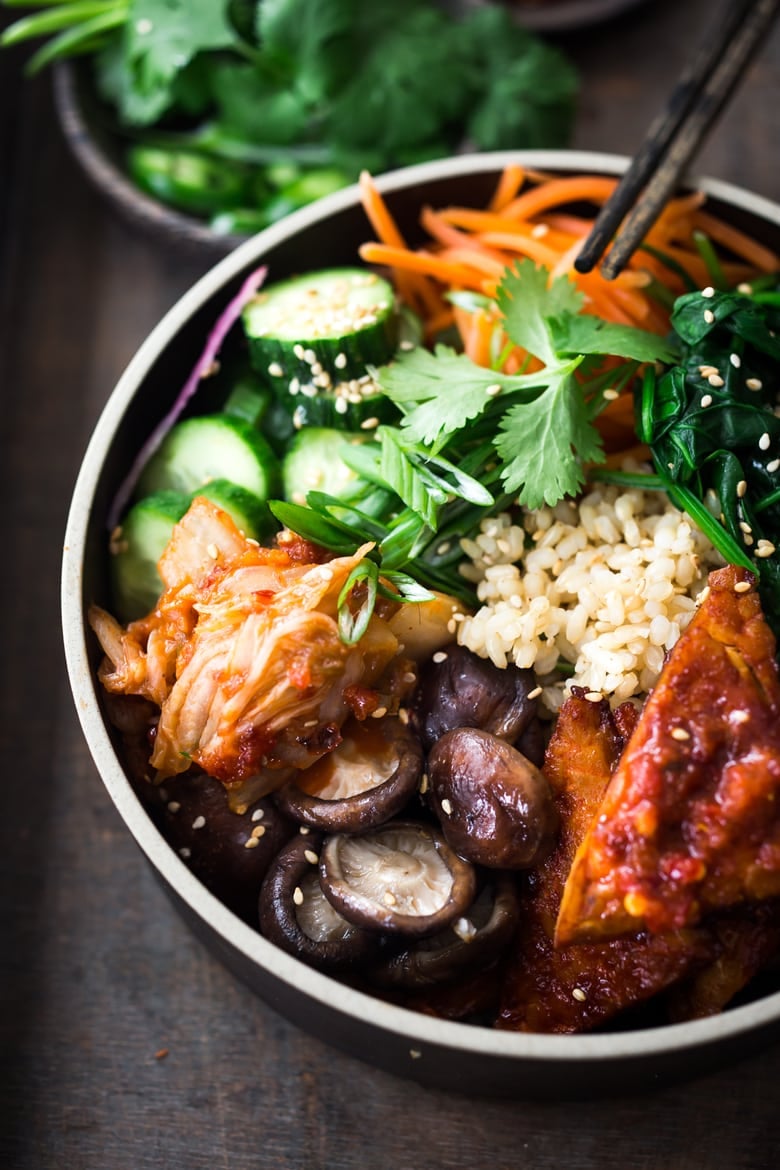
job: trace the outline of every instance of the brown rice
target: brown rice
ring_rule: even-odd
[[[618,702],[648,692],[659,675],[665,656],[690,621],[709,569],[723,563],[708,541],[663,493],[596,484],[577,502],[569,500],[522,515],[522,526],[505,513],[484,521],[478,538],[461,542],[469,560],[463,567],[464,574],[476,584],[481,607],[458,626],[458,641],[502,667],[510,663],[533,668],[544,684],[543,701],[550,711],[559,709],[568,685],[576,684]],[[547,679],[561,659],[574,669],[566,683]]]

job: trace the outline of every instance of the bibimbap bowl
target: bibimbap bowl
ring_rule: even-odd
[[[772,986],[713,1017],[657,1026],[622,1024],[614,1030],[572,1035],[515,1032],[423,1014],[342,982],[288,954],[227,907],[190,871],[184,857],[161,833],[135,789],[97,677],[102,651],[87,621],[87,610],[95,603],[111,609],[107,520],[132,463],[184,385],[216,320],[253,271],[264,265],[273,281],[304,271],[357,263],[358,247],[373,236],[356,188],[349,188],[293,215],[244,244],[215,266],[172,308],[139,349],[115,388],[91,437],[75,487],[66,534],[62,582],[64,640],[71,687],[88,746],[110,798],[183,917],[219,958],[269,1004],[304,1030],[358,1058],[428,1085],[483,1095],[542,1097],[588,1096],[665,1083],[712,1068],[714,1063],[745,1055],[776,1035],[780,1021],[780,994]],[[514,162],[555,174],[620,174],[627,162],[620,157],[580,152],[518,152],[457,158],[408,168],[377,178],[377,186],[412,245],[422,238],[417,218],[423,205],[486,207],[504,167]],[[690,186],[707,192],[709,209],[773,247],[780,248],[780,207],[716,180],[696,180]]]

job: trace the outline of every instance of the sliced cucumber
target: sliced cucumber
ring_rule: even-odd
[[[146,466],[138,485],[138,495],[143,496],[166,490],[183,492],[189,495],[212,479],[227,479],[264,500],[274,493],[278,479],[279,467],[277,458],[266,439],[245,420],[222,413],[186,419],[173,427]]]
[[[267,504],[251,492],[227,479],[214,479],[197,489],[193,494],[207,498],[230,515],[238,528],[246,537],[261,540],[269,534],[276,525],[268,509]]]
[[[223,406],[223,412],[233,417],[240,418],[256,428],[260,425],[272,399],[272,393],[268,387],[262,384],[255,373],[248,371],[235,380]]]
[[[296,425],[358,425],[362,420],[375,414],[381,400],[383,411],[388,404],[369,375],[369,367],[382,365],[390,359],[398,346],[399,317],[391,284],[371,271],[357,268],[323,270],[277,283],[260,292],[244,310],[243,321],[253,367],[272,386],[280,400],[296,416]]]
[[[326,427],[307,427],[297,433],[291,442],[282,464],[282,476],[284,497],[291,502],[303,504],[308,491],[317,490],[350,501],[363,493],[368,485],[362,478],[345,463],[342,454],[346,446],[364,443],[369,436]]]
[[[174,526],[189,508],[190,497],[184,493],[165,491],[143,498],[133,505],[122,522],[121,529],[112,539],[111,577],[115,612],[120,621],[128,622],[144,616],[153,608],[163,589],[163,585],[157,570],[157,563],[169,540]]]

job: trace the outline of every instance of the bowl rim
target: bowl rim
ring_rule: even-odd
[[[705,1019],[615,1033],[562,1035],[515,1032],[435,1018],[389,1003],[345,985],[282,951],[237,917],[201,884],[156,828],[132,788],[114,750],[98,701],[97,686],[89,660],[83,591],[83,562],[94,496],[104,456],[138,385],[166,346],[196,310],[237,275],[262,261],[264,253],[295,233],[359,202],[358,185],[352,185],[296,212],[243,243],[207,271],[164,315],[130,360],[105,405],[89,440],[74,488],[66,526],[61,579],[61,603],[66,667],[81,727],[101,779],[126,826],[149,861],[197,919],[216,932],[222,941],[297,993],[302,993],[318,1004],[406,1040],[414,1057],[427,1045],[513,1061],[602,1063],[679,1053],[729,1040],[780,1021],[780,991]],[[631,161],[624,155],[586,151],[539,150],[490,152],[460,156],[399,169],[376,177],[377,188],[386,193],[431,180],[500,170],[510,162],[543,169],[620,174]],[[695,175],[687,182],[717,198],[780,226],[780,205],[727,182]]]

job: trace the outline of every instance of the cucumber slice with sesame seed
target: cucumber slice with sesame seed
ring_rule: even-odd
[[[399,343],[400,318],[390,283],[371,271],[358,268],[327,269],[277,283],[263,290],[244,308],[243,321],[253,368],[264,378],[296,420],[296,426],[320,425],[354,427],[369,418],[394,416],[394,409],[372,380],[369,370],[390,360]]]
[[[305,504],[307,492],[314,490],[321,491],[345,501],[350,501],[360,496],[368,486],[367,482],[345,463],[342,454],[346,446],[365,442],[368,436],[333,428],[310,426],[298,432],[291,442],[282,463],[282,479],[285,499],[293,503]]]
[[[111,581],[114,609],[118,618],[123,622],[135,620],[150,612],[162,592],[163,585],[157,570],[157,563],[170,538],[173,527],[189,508],[190,498],[186,493],[163,491],[141,499],[131,507],[117,532],[111,535]]]
[[[172,428],[148,463],[139,481],[138,495],[142,496],[166,490],[191,494],[210,480],[226,479],[252,493],[262,501],[273,495],[278,482],[279,468],[278,460],[266,439],[246,420],[223,413],[190,418],[178,423]]]
[[[262,541],[276,528],[276,524],[265,502],[261,500],[252,492],[226,479],[214,479],[196,489],[192,496],[204,496],[230,515],[239,530],[247,537]]]
[[[243,310],[244,329],[249,340],[251,359],[256,371],[275,382],[297,378],[302,386],[326,374],[333,383],[363,376],[368,365],[381,365],[391,357],[398,342],[398,320],[393,289],[388,281],[367,269],[342,268],[323,270],[279,282],[262,289]]]

